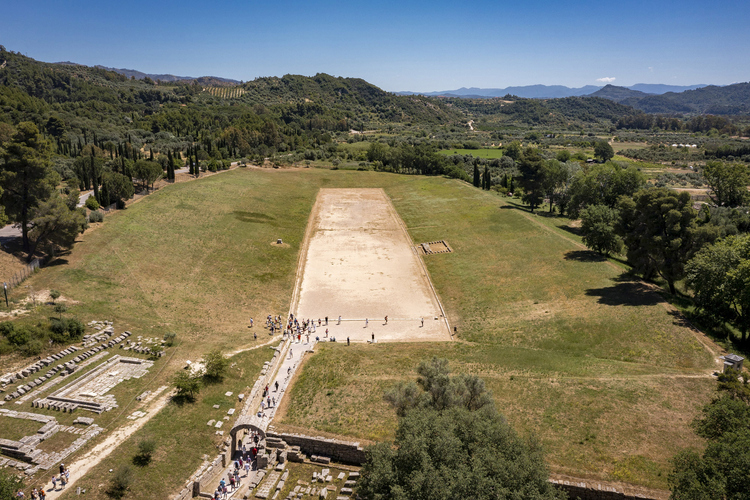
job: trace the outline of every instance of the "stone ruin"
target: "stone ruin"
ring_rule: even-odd
[[[84,445],[87,441],[101,433],[102,428],[94,424],[92,419],[84,417],[78,417],[73,423],[86,426],[86,429],[73,426],[65,426],[59,425],[56,419],[51,416],[4,409],[0,409],[0,417],[22,419],[36,421],[42,424],[35,434],[16,440],[0,439],[0,452],[7,457],[0,457],[0,467],[12,467],[24,471],[29,476],[40,470],[48,470]],[[66,432],[80,436],[73,443],[63,450],[48,453],[36,448],[40,443],[58,432]]]
[[[115,355],[109,360],[85,375],[43,398],[33,400],[32,407],[50,409],[66,412],[72,412],[78,409],[87,410],[100,414],[118,406],[114,396],[105,394],[120,382],[132,378],[139,378],[147,373],[148,369],[153,365],[153,361]]]
[[[81,353],[80,348],[72,346],[58,353],[41,360],[16,373],[6,375],[0,378],[0,383],[4,389],[7,385],[32,376],[37,373],[52,365],[57,361],[74,354],[76,356],[64,363],[58,364],[50,369],[46,374],[39,376],[33,380],[18,386],[16,390],[4,397],[4,401],[10,401],[20,397],[57,375],[67,376],[76,371],[80,363],[97,354],[122,342],[130,336],[131,332],[127,331],[114,338],[106,337],[110,339]],[[84,336],[84,345],[87,345],[87,338],[92,336]]]

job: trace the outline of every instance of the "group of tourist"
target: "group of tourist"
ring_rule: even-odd
[[[255,468],[252,464],[257,458],[260,435],[255,431],[250,432],[249,448],[246,443],[242,445],[242,453],[233,463],[233,469],[227,475],[227,479],[222,478],[213,495],[213,500],[223,500],[227,498],[228,494],[240,488],[242,477],[249,477],[250,470]],[[240,475],[244,469],[244,476]]]
[[[64,489],[69,482],[70,472],[69,468],[66,468],[65,464],[61,463],[59,467],[59,478],[57,475],[53,475],[51,481],[53,491],[58,491],[58,483],[60,486],[60,490]],[[46,492],[43,487],[41,488],[33,488],[30,494],[30,500],[42,500],[46,499]],[[22,490],[18,490],[16,494],[16,498],[26,498],[25,494]]]

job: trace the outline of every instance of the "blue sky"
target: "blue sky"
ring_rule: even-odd
[[[463,87],[500,88],[513,85],[556,84],[571,86],[601,85],[611,79],[612,84],[659,83],[682,85],[704,83],[723,85],[750,80],[750,1],[619,1],[593,0],[573,2],[531,0],[507,1],[328,1],[184,0],[180,1],[0,0],[0,45],[42,61],[63,61],[191,76],[215,75],[247,81],[260,76],[280,76],[288,73],[308,75],[323,72],[338,76],[362,78],[388,91],[412,90],[425,92]]]

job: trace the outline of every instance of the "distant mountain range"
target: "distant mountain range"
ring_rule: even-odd
[[[210,85],[216,85],[227,84],[232,85],[239,84],[242,82],[235,80],[221,77],[211,76],[194,77],[186,76],[178,76],[170,74],[149,74],[136,70],[131,69],[113,68],[100,65],[94,67],[118,73],[130,78],[141,80],[147,77],[154,81],[159,80],[165,82],[186,81],[196,81]],[[82,66],[77,63],[66,61],[53,64]]]
[[[464,88],[435,92],[420,93],[411,91],[395,92],[401,95],[412,95],[416,94],[430,96],[473,98],[480,98],[501,97],[509,95],[525,98],[558,98],[594,95],[601,89],[613,86],[609,85],[603,87],[590,85],[578,88],[574,88],[558,85],[532,85],[528,86],[516,86],[504,88]],[[616,87],[647,94],[663,94],[669,92],[681,92],[706,87],[706,84],[701,84],[685,86],[680,86],[660,84],[636,84],[629,87]]]

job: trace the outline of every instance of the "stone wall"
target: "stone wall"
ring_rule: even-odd
[[[642,500],[646,499],[655,500],[668,500],[670,491],[652,490],[644,488],[616,486],[611,484],[601,483],[590,483],[584,482],[570,478],[570,480],[558,479],[550,479],[551,483],[568,494],[570,500]]]
[[[267,434],[268,437],[281,439],[290,446],[299,446],[302,452],[308,455],[319,455],[328,457],[337,462],[355,465],[360,465],[364,463],[366,459],[364,449],[360,447],[358,442],[350,442],[320,437],[313,437],[296,434],[277,433],[269,431]]]

